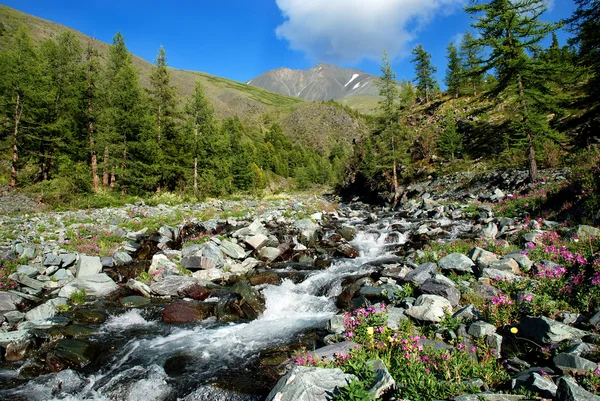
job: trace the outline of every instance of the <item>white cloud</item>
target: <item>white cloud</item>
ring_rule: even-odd
[[[451,13],[464,4],[465,0],[275,0],[285,20],[276,30],[277,37],[288,41],[292,49],[304,52],[314,61],[328,61],[332,62],[357,61],[363,58],[379,59],[385,48],[392,59],[408,51],[407,47],[417,34],[435,15]]]

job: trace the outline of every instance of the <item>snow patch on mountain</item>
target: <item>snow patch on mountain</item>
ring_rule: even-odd
[[[346,87],[360,75],[358,74],[353,74],[353,75],[349,81],[344,85]]]

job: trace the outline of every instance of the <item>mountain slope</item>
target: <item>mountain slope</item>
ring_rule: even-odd
[[[366,130],[363,124],[345,112],[341,113],[350,119],[353,124],[344,124],[345,117],[341,119],[337,113],[328,113],[328,106],[318,104],[307,108],[304,100],[279,94],[254,86],[204,73],[171,68],[171,83],[177,85],[179,95],[182,100],[193,92],[195,80],[201,82],[219,118],[238,117],[244,123],[262,129],[267,128],[264,122],[278,122],[293,142],[305,143],[307,137],[318,136],[326,136],[317,140],[309,140],[308,143],[320,143],[324,146],[316,150],[328,151],[335,142],[340,141],[349,144],[363,134]],[[93,39],[82,33],[59,24],[30,15],[0,4],[0,21],[6,29],[0,37],[0,51],[10,46],[12,35],[20,25],[27,25],[30,35],[36,44],[44,40],[57,37],[62,31],[69,30],[74,32],[84,48],[89,40],[106,59],[110,45]],[[297,121],[302,121],[306,118],[287,118],[293,113],[303,115],[304,110],[314,108],[322,108],[321,112],[325,117],[322,121],[310,125],[311,132],[306,132],[305,125],[297,125]],[[138,70],[142,86],[148,88],[150,84],[149,78],[153,65],[139,57],[134,56],[134,64]],[[313,113],[308,113],[307,119]]]
[[[359,70],[339,67],[327,64],[320,64],[308,70],[294,70],[283,68],[268,71],[261,75],[249,81],[248,84],[281,94],[309,100],[320,101],[334,99],[336,100],[358,96],[365,97],[378,97],[378,89],[375,83],[378,77]]]

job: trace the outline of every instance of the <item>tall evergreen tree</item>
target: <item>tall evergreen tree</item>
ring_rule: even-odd
[[[423,45],[419,44],[412,51],[414,57],[411,62],[415,63],[416,78],[414,80],[416,83],[418,94],[424,98],[428,104],[437,85],[437,82],[434,76],[437,70],[431,63],[431,55],[423,49]]]
[[[178,164],[169,156],[176,156],[176,150],[172,148],[173,143],[178,141],[173,137],[177,134],[175,127],[176,101],[176,87],[170,84],[170,73],[167,67],[167,60],[164,48],[161,45],[156,59],[154,68],[150,76],[151,87],[149,91],[151,101],[154,109],[156,132],[157,152],[158,158],[155,162],[155,168],[158,179],[157,191],[160,192],[161,185],[165,185],[165,181],[169,175],[171,179],[180,175],[177,171]]]
[[[86,87],[85,88],[85,124],[88,138],[90,161],[90,165],[92,177],[92,189],[96,192],[99,188],[99,184],[98,167],[95,140],[96,129],[95,125],[99,110],[98,87],[100,80],[101,67],[99,61],[99,53],[90,39],[87,44],[85,55],[85,63],[84,67]]]
[[[447,54],[448,64],[446,72],[445,83],[448,88],[448,92],[456,98],[458,98],[462,84],[463,77],[462,64],[459,56],[458,51],[454,43],[450,43],[447,48]]]
[[[398,129],[398,107],[399,91],[397,85],[395,72],[392,70],[387,53],[385,50],[382,57],[381,74],[377,83],[379,90],[379,94],[381,98],[379,105],[384,126],[383,132],[385,138],[389,138],[389,144],[391,148],[392,174],[392,182],[394,190],[394,207],[397,202],[399,194],[398,172],[397,149],[397,141],[396,137]]]
[[[34,117],[36,93],[36,84],[40,82],[39,56],[25,27],[21,26],[17,30],[12,47],[7,51],[0,54],[0,93],[2,97],[1,109],[6,119],[10,124],[10,134],[12,138],[12,151],[10,184],[13,188],[18,182],[21,131],[24,122],[31,123]]]
[[[471,25],[480,31],[480,38],[476,40],[481,45],[488,46],[491,50],[489,56],[482,60],[482,68],[486,71],[492,69],[497,70],[498,82],[491,91],[496,101],[511,103],[516,116],[513,120],[513,141],[522,141],[528,150],[529,179],[533,182],[537,181],[536,143],[552,136],[553,132],[549,127],[545,112],[552,108],[554,101],[548,81],[552,72],[545,63],[530,56],[539,50],[539,42],[555,29],[557,25],[541,22],[540,17],[546,9],[546,2],[542,0],[492,0],[486,3],[478,3],[467,7],[466,11],[477,20]]]
[[[577,46],[580,63],[591,70],[592,74],[590,83],[586,86],[591,100],[597,104],[600,102],[600,0],[575,0],[577,7],[568,21],[571,31],[576,35],[571,42]]]
[[[477,97],[478,89],[483,85],[483,71],[481,67],[481,63],[483,47],[468,30],[463,37],[460,44],[459,55],[462,61],[462,72],[465,79],[470,85],[473,91],[473,95]]]
[[[205,138],[209,137],[213,137],[217,129],[214,115],[214,111],[204,93],[201,83],[196,80],[194,92],[185,107],[185,112],[187,125],[192,134],[190,137],[192,140],[191,146],[193,158],[193,183],[194,193],[198,195],[198,160],[200,156],[207,156],[205,153],[207,149],[202,147]]]

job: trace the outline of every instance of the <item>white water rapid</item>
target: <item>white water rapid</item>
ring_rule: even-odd
[[[341,282],[345,277],[369,274],[374,268],[368,263],[387,255],[386,250],[392,245],[403,244],[408,238],[400,232],[390,232],[389,228],[379,226],[365,231],[359,231],[352,245],[359,250],[360,256],[355,259],[341,259],[334,262],[328,269],[314,272],[301,283],[294,283],[287,278],[279,285],[264,285],[261,290],[266,302],[266,311],[257,319],[247,323],[223,324],[211,318],[190,327],[170,326],[144,315],[143,310],[132,309],[108,319],[91,338],[100,341],[108,341],[112,338],[128,338],[111,357],[107,357],[101,369],[92,373],[83,372],[79,373],[69,370],[39,377],[22,386],[7,393],[0,393],[0,398],[38,400],[162,400],[185,395],[196,387],[229,370],[238,370],[261,351],[275,346],[288,344],[294,337],[311,328],[322,327],[338,310],[335,305],[336,296],[342,291]],[[168,360],[180,357],[186,362],[178,378],[169,376],[163,368]]]

